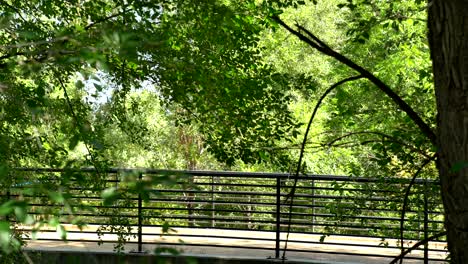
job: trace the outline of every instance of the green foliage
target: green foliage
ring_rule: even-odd
[[[8,114],[23,117],[22,129],[15,123],[11,124],[20,134],[14,138],[28,138],[29,151],[11,147],[15,153],[45,153],[39,163],[62,167],[73,150],[82,143],[86,148],[86,158],[80,161],[88,164],[105,163],[102,153],[104,128],[97,129],[93,120],[93,109],[85,97],[90,90],[89,85],[93,85],[95,92],[90,97],[96,97],[104,90],[112,92],[111,114],[122,129],[127,131],[137,129],[139,133],[144,133],[144,127],[133,127],[134,122],[127,119],[126,98],[132,88],[147,85],[155,86],[166,105],[177,105],[181,122],[203,124],[199,129],[209,150],[221,161],[232,165],[237,157],[249,163],[260,161],[266,157],[264,148],[277,144],[280,139],[295,136],[298,125],[287,108],[290,98],[284,89],[291,84],[277,76],[270,66],[261,61],[261,49],[258,45],[260,33],[271,26],[267,16],[277,8],[299,4],[294,1],[279,1],[272,3],[205,1],[170,1],[159,3],[135,1],[104,1],[76,3],[57,1],[39,2],[26,6],[17,1],[1,6],[10,16],[2,31],[0,43],[6,48],[1,59],[8,71],[3,72],[2,84],[12,95],[5,98],[5,108],[15,101],[14,110],[6,109]],[[28,131],[25,127],[36,128],[32,141],[30,134],[21,135],[20,131]],[[107,82],[98,77],[99,72],[105,72]],[[27,120],[30,114],[36,116],[33,124]],[[279,155],[277,163],[284,161],[284,155]],[[16,72],[17,78],[10,78],[10,72]],[[13,135],[12,131],[4,131],[6,135]],[[11,121],[12,117],[6,116],[5,120]],[[14,98],[26,98],[16,102]],[[61,137],[50,137],[59,133]],[[25,87],[25,93],[18,94]]]
[[[297,135],[297,122],[292,116],[287,106],[290,99],[283,87],[291,84],[277,76],[271,68],[260,60],[259,33],[273,24],[267,17],[268,12],[276,13],[276,8],[293,4],[293,1],[271,4],[251,1],[241,3],[225,1],[164,1],[160,3],[135,1],[34,1],[27,3],[14,0],[0,3],[2,18],[0,30],[0,88],[2,92],[0,99],[0,159],[2,171],[12,167],[37,166],[73,168],[87,166],[103,169],[110,165],[134,166],[138,165],[190,169],[220,166],[211,155],[201,155],[209,151],[221,162],[233,164],[237,158],[252,163],[268,160],[280,164],[287,159],[287,154],[273,155],[264,149],[291,135]],[[72,182],[96,188],[103,187],[103,176],[98,172],[85,178],[78,173],[67,172],[52,179],[44,178],[24,189],[31,196],[45,194],[41,199],[63,207],[73,218],[75,206],[87,207],[83,201],[71,199]],[[1,208],[4,215],[14,215],[17,220],[24,223],[30,223],[26,205],[32,200],[7,201]],[[38,222],[55,226],[60,236],[64,235],[60,211],[51,208]],[[102,197],[106,206],[124,197],[120,189],[104,191]],[[29,176],[13,180],[5,178],[1,185],[8,188],[32,180]],[[140,88],[153,91],[152,95],[134,92]],[[108,103],[98,102],[103,94],[109,95]],[[135,186],[135,192],[145,192]],[[145,157],[146,152],[152,154],[151,158]]]
[[[170,103],[177,102],[184,109],[180,113],[184,123],[194,119],[201,124],[200,128],[211,151],[221,161],[232,164],[237,157],[249,163],[263,159],[262,152],[256,149],[273,145],[280,139],[289,136],[298,126],[286,107],[290,99],[285,92],[284,81],[276,77],[268,65],[264,64],[260,58],[261,50],[258,46],[259,35],[264,28],[260,14],[248,4],[233,4],[227,5],[202,2],[195,8],[180,9],[175,16],[163,16],[163,20],[176,20],[176,27],[169,23],[163,26],[163,39],[169,39],[171,45],[162,52],[153,55],[158,64],[156,71],[158,79],[161,83],[161,90]]]
[[[333,48],[360,64],[395,89],[432,128],[435,123],[435,102],[426,36],[424,2],[358,0],[298,1],[294,0],[250,1],[133,1],[102,0],[92,1],[29,1],[12,0],[0,2],[0,184],[5,190],[27,184],[21,193],[43,198],[5,200],[0,206],[0,215],[25,224],[51,225],[64,238],[63,222],[81,223],[74,215],[79,210],[91,210],[92,203],[70,198],[74,185],[106,190],[99,194],[104,206],[131,205],[131,195],[140,194],[146,200],[152,195],[134,175],[126,175],[123,186],[105,186],[105,176],[98,171],[111,166],[198,169],[240,168],[246,170],[289,170],[297,155],[302,135],[314,103],[332,83],[355,74],[332,59],[323,57],[279,28],[273,17],[279,15],[291,24],[296,22],[313,32]],[[306,168],[315,173],[410,177],[435,150],[409,119],[367,81],[348,83],[336,89],[320,111],[307,143]],[[39,166],[71,169],[59,175],[42,175],[39,183],[33,182],[31,174],[12,177],[10,167]],[[122,246],[131,236],[128,219],[111,208],[108,213],[116,214],[101,231],[117,231]],[[71,217],[62,217],[60,210],[52,208],[34,221],[28,213],[30,201],[45,202],[62,207]],[[4,250],[22,243],[6,220],[0,223],[0,242]],[[328,208],[337,222],[346,220],[350,209],[338,206]],[[333,191],[362,198],[369,195],[337,186]],[[98,173],[86,175],[74,172],[73,167],[97,167]],[[154,180],[159,184],[175,184],[171,175]],[[434,178],[435,167],[427,167],[421,175]],[[459,164],[453,170],[463,169],[467,164]],[[378,206],[396,207],[396,202]],[[364,206],[363,199],[356,199],[356,204]],[[189,179],[187,183],[184,190],[192,189]]]
[[[316,5],[312,5],[284,12],[281,17],[292,25],[297,23],[309,30],[333,48],[367,69],[385,82],[406,101],[410,103],[421,117],[433,128],[435,123],[435,103],[426,34],[425,24],[417,22],[425,19],[424,4],[408,1],[400,3],[371,1],[323,1]],[[369,82],[359,81],[340,86],[325,101],[318,120],[314,124],[309,149],[324,149],[338,158],[342,173],[356,175],[397,175],[403,177],[408,177],[417,170],[417,166],[434,152],[432,145],[418,130],[407,116],[403,113],[383,94]],[[354,73],[331,58],[322,57],[296,38],[290,40],[283,36],[286,41],[278,42],[272,50],[283,52],[280,56],[272,55],[266,57],[274,64],[278,64],[281,70],[289,72],[299,71],[299,73],[313,78],[309,85],[313,87],[304,99],[310,101],[317,97],[334,82],[348,77]],[[317,158],[321,154],[306,155],[306,160]],[[398,30],[388,26],[390,22],[398,24]],[[432,168],[426,175],[434,175]],[[331,11],[327,16],[327,6]]]
[[[425,4],[420,1],[389,2],[361,0],[351,1],[323,1],[336,4],[338,11],[334,14],[336,19],[329,27],[335,38],[331,39],[319,29],[320,21],[315,17],[317,10],[310,10],[308,18],[290,19],[291,14],[302,14],[296,11],[285,12],[281,17],[293,28],[295,23],[311,32],[308,36],[312,39],[316,36],[332,48],[363,67],[392,88],[402,99],[410,104],[416,112],[431,128],[435,128],[435,100],[428,46],[426,42],[426,19]],[[315,124],[325,132],[313,137],[322,141],[318,146],[333,153],[346,153],[341,161],[341,168],[345,173],[358,176],[385,177],[390,175],[398,177],[411,178],[435,152],[433,145],[419,130],[410,118],[397,107],[379,90],[369,82],[360,81],[346,84],[334,90],[322,109],[327,113]],[[329,65],[335,70],[328,72],[315,70],[313,62],[318,55],[313,51],[303,49],[305,43],[295,44],[293,49],[303,57],[310,56],[310,73],[302,67],[288,64],[288,68],[299,69],[306,75],[318,72],[328,80],[340,80],[356,74],[345,66],[332,61]],[[352,221],[352,217],[360,214],[359,210],[352,210],[363,206],[360,192],[352,192],[357,207],[347,208],[339,204],[330,206],[328,210],[337,216],[335,221],[340,222]],[[427,178],[435,178],[437,174],[435,166],[431,164],[418,175]],[[315,81],[318,97],[329,85],[327,81]],[[385,204],[386,207],[397,208],[402,205],[400,200]],[[384,225],[375,229],[376,234],[389,234]],[[283,40],[280,45],[291,54],[291,44]],[[423,202],[419,199],[411,199],[411,204],[418,206]],[[333,231],[333,227],[328,227],[326,234]],[[412,220],[421,217],[413,215]],[[340,191],[345,187],[340,187],[335,191]],[[369,184],[369,191],[374,187]],[[307,35],[306,30],[301,32]]]
[[[422,3],[417,4],[410,1],[399,3],[391,3],[379,4],[374,1],[364,1],[349,12],[348,18],[353,22],[345,26],[351,43],[343,50],[352,58],[363,65],[392,87],[401,97],[412,105],[416,111],[432,128],[435,124],[435,100],[432,83],[431,66],[426,38],[425,23],[417,23],[413,21],[424,21],[426,15]],[[336,127],[345,127],[347,131],[364,131],[377,132],[382,134],[354,134],[346,139],[355,139],[369,146],[373,153],[372,158],[366,157],[371,163],[360,159],[359,164],[371,164],[384,175],[411,175],[415,165],[432,154],[434,150],[429,142],[417,129],[409,118],[393,105],[378,90],[366,83],[359,83],[354,86],[349,86],[339,90],[334,100],[338,110],[334,113],[334,119],[329,123]],[[363,39],[363,34],[368,36],[365,41],[356,41]],[[389,23],[397,26],[389,27]],[[360,15],[355,17],[357,11]],[[364,24],[366,28],[359,27]],[[347,135],[343,132],[340,136]]]

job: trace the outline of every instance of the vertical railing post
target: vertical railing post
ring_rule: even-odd
[[[429,220],[428,213],[428,184],[427,179],[424,184],[424,230],[424,240],[426,240],[426,242],[424,245],[424,264],[429,264],[428,253],[429,248],[428,247],[429,241],[427,241],[428,237],[428,224]]]
[[[141,188],[138,194],[138,252],[143,252],[142,247],[143,242],[142,239],[142,223],[143,219],[142,212],[142,199]],[[139,173],[139,184],[142,184],[142,173]]]
[[[312,197],[312,232],[314,232],[315,222],[315,191],[315,182],[312,178],[311,184],[312,192],[311,191]]]
[[[10,189],[9,187],[6,194],[7,198],[7,202],[10,201],[11,196]],[[8,223],[10,220],[9,214],[6,214],[5,219]]]
[[[187,196],[187,203],[188,225],[189,227],[193,227],[196,221],[195,220],[193,216],[194,216],[193,205],[194,196],[193,187],[195,184],[195,175],[190,175],[189,182],[189,184]]]
[[[281,178],[277,175],[276,182],[276,236],[275,243],[276,241],[275,248],[275,257],[277,260],[280,256],[280,238],[281,218],[281,191]]]
[[[214,196],[214,176],[211,176],[211,227],[214,228],[215,226],[215,213]]]

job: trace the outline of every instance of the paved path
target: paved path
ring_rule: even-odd
[[[159,243],[177,243],[176,249],[188,255],[207,255],[233,257],[239,256],[261,258],[275,257],[275,250],[267,249],[232,248],[231,246],[270,248],[274,248],[274,241],[265,241],[260,239],[275,239],[275,232],[240,231],[213,229],[201,229],[177,228],[170,232],[171,236],[143,235],[143,243],[155,243],[143,245],[143,250],[152,253]],[[334,245],[319,243],[320,236],[304,234],[291,234],[290,240],[317,242],[315,243],[302,243],[292,242],[288,243],[288,248],[296,250],[318,251],[322,253],[298,252],[290,251],[285,255],[288,259],[320,262],[327,263],[362,263],[366,264],[389,263],[392,258],[385,258],[345,255],[350,253],[359,254],[369,254],[397,256],[400,250],[396,249],[356,246],[352,246],[357,244],[374,245],[381,243],[380,239],[356,237],[332,236],[325,238],[326,242],[347,244],[345,245]],[[97,226],[88,226],[79,233],[74,233],[79,229],[70,225],[65,225],[66,229],[70,231],[67,235],[68,242],[60,241],[57,232],[38,232],[37,239],[29,241],[27,247],[32,250],[111,252],[115,244],[109,241],[116,241],[117,235],[107,234],[102,237],[104,243],[100,245],[96,242],[87,242],[83,240],[98,242],[99,238],[95,233]],[[143,227],[143,234],[157,234],[161,232],[161,228],[149,227]],[[131,238],[130,243],[125,246],[125,251],[137,251],[136,238]],[[430,258],[443,259],[446,254],[435,252],[430,252]],[[430,248],[444,249],[445,243],[431,243]],[[418,260],[405,260],[404,263],[423,263]],[[389,245],[396,245],[396,240],[389,240]],[[190,246],[189,244],[213,245],[211,246]],[[422,255],[422,250],[411,256]],[[233,237],[231,238],[219,238],[219,236]],[[285,239],[285,233],[280,238]],[[208,237],[193,237],[203,235]],[[342,254],[328,254],[338,252]],[[442,262],[429,262],[433,264]]]

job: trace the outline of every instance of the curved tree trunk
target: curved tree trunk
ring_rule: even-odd
[[[433,67],[438,115],[437,125],[438,149],[439,158],[438,163],[439,174],[442,186],[442,196],[445,212],[445,222],[449,249],[453,263],[468,263],[468,132],[468,0],[431,0],[429,4],[429,38]]]

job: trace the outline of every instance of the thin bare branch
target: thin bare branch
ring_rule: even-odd
[[[1,56],[0,55],[0,60],[2,60],[18,56],[26,55],[26,53],[22,52],[17,52],[9,54],[8,54]]]
[[[109,16],[98,19],[95,21],[87,25],[84,29],[87,30],[101,23],[105,22],[122,15],[125,16],[126,12],[127,12],[133,9],[129,8],[131,9],[126,9],[131,5],[127,4],[124,4],[122,1],[121,6],[122,11],[109,15]],[[118,8],[118,4],[117,6],[113,8],[116,9]],[[125,25],[125,17],[123,20]]]
[[[70,37],[68,36],[61,36],[63,37],[53,38],[55,39],[37,41],[20,43],[11,45],[4,45],[0,46],[0,49],[9,49],[26,47],[37,46],[59,42],[66,41],[70,39]]]
[[[309,135],[310,129],[316,114],[321,104],[328,94],[332,91],[337,87],[345,83],[363,78],[362,74],[357,76],[355,76],[344,79],[334,84],[327,89],[322,95],[319,99],[314,109],[308,124],[306,130],[301,147],[301,149],[298,164],[297,166],[295,175],[298,177],[302,165],[302,161],[304,153],[304,150],[307,143],[307,139]],[[295,179],[294,186],[290,193],[288,194],[287,198],[293,196],[294,196],[295,190],[295,186],[297,182],[297,178]]]
[[[445,231],[443,231],[439,233],[429,237],[426,239],[420,241],[415,244],[410,248],[409,248],[403,252],[393,260],[388,264],[394,264],[399,260],[403,258],[404,256],[408,254],[413,250],[426,243],[430,241],[432,241],[446,235],[448,233]]]
[[[117,17],[123,14],[125,12],[118,12],[120,13],[113,14],[107,17],[102,18],[91,23],[84,27],[86,28],[83,29],[88,30],[93,27],[101,23],[108,21],[113,18]]]
[[[301,147],[299,159],[297,165],[296,171],[294,177],[294,183],[290,193],[286,196],[286,200],[290,199],[287,232],[283,254],[282,258],[285,259],[291,226],[292,214],[292,209],[294,198],[294,196],[298,180],[299,175],[302,165],[302,161],[308,136],[314,119],[317,112],[321,104],[328,94],[332,91],[337,87],[348,82],[356,80],[363,78],[362,75],[355,76],[349,77],[338,82],[334,84],[325,91],[319,99],[314,109],[305,132],[303,140]]]
[[[5,6],[13,10],[19,17],[19,18],[25,22],[28,22],[22,15],[19,9],[14,6],[10,4],[5,1],[0,1],[0,4]]]
[[[78,128],[80,133],[82,133],[80,128],[79,130],[80,123],[77,115],[75,111],[72,103],[67,91],[66,86],[65,86],[63,81],[59,74],[56,70],[54,70],[55,76],[57,79],[64,93],[65,98],[68,105],[70,109],[70,112],[75,123]],[[89,160],[85,155],[85,159],[93,165],[97,172],[99,177],[99,171],[94,154],[93,154],[89,145],[87,142],[84,142],[85,147],[87,151],[90,156],[91,160]]]
[[[404,223],[407,206],[408,201],[412,186],[413,186],[417,177],[421,172],[430,162],[434,161],[438,154],[434,154],[433,156],[425,160],[413,176],[410,183],[406,189],[406,190],[403,202],[400,221],[400,239],[401,255],[404,255],[404,249],[403,244],[404,236],[403,238],[404,232]],[[402,263],[402,260],[400,260],[400,264]]]
[[[391,140],[375,139],[367,139],[369,140],[357,141],[350,141],[339,143],[335,143],[332,145],[325,145],[323,146],[334,147],[347,147],[347,148],[356,146],[360,146],[369,144],[374,143],[396,143],[398,144],[399,142]]]
[[[378,131],[358,131],[356,132],[351,132],[344,135],[336,138],[327,143],[326,144],[330,146],[334,145],[334,143],[343,139],[346,138],[357,135],[366,134],[378,135],[392,140],[381,140],[381,142],[389,142],[396,143],[403,146],[407,147],[413,151],[417,152],[423,156],[427,158],[430,158],[431,156],[415,146],[409,144],[403,141],[402,141],[395,137]]]

